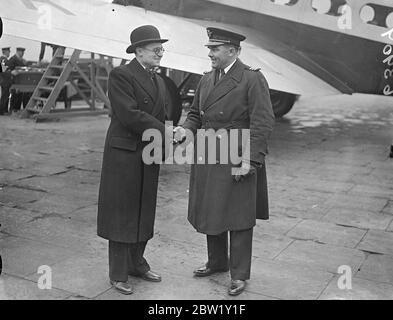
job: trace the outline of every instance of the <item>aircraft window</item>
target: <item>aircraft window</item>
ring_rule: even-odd
[[[392,12],[387,16],[386,20],[386,24],[388,27],[389,28],[393,28],[393,12]]]
[[[125,6],[135,6],[143,8],[144,6],[141,0],[113,0],[112,4],[117,4]]]
[[[274,3],[274,4],[281,5],[293,6],[293,5],[297,4],[299,0],[272,0],[270,1]]]
[[[311,4],[314,11],[321,14],[326,14],[334,16],[341,16],[342,14],[342,7],[347,4],[346,0],[312,0]]]
[[[375,16],[375,12],[373,8],[371,6],[367,5],[366,5],[362,7],[360,11],[360,18],[361,18],[363,22],[368,23],[373,20]]]
[[[393,8],[376,4],[368,3],[367,5],[363,6],[360,12],[360,16],[363,21],[368,24],[374,25],[386,28],[389,27],[393,27]]]

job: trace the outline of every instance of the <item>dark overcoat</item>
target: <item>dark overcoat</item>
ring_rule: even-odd
[[[2,67],[0,67],[0,72],[2,72],[1,76],[0,74],[0,85],[5,88],[9,88],[12,84],[12,79],[11,70],[9,67],[9,62],[10,60],[5,56],[1,56],[0,59],[0,64],[2,64],[4,60],[6,68],[8,69],[4,72],[3,73],[2,71]]]
[[[191,130],[196,134],[198,129],[211,129],[215,130],[226,129],[250,129],[250,147],[249,160],[260,164],[264,163],[264,156],[268,153],[267,142],[275,121],[269,94],[268,84],[261,72],[251,69],[238,59],[225,76],[214,86],[215,71],[211,71],[203,76],[198,86],[192,106],[183,127]],[[257,218],[262,219],[269,219],[268,204],[268,195],[265,165],[260,166],[256,174],[240,182],[235,182],[232,173],[235,163],[224,164],[220,161],[222,145],[217,142],[215,151],[217,158],[217,164],[201,164],[200,164],[197,147],[195,153],[195,163],[191,167],[188,215],[189,222],[200,232],[213,235],[230,230],[244,230],[254,227]],[[205,162],[209,155],[205,155]]]
[[[135,243],[149,240],[153,236],[159,171],[159,164],[146,165],[142,160],[142,152],[147,143],[142,141],[142,133],[148,129],[158,129],[164,138],[165,126],[165,85],[162,79],[157,75],[156,79],[158,86],[154,84],[149,74],[135,58],[129,64],[118,67],[112,70],[109,76],[108,93],[113,113],[105,142],[98,206],[98,235],[108,240],[126,243]]]
[[[0,56],[0,66],[3,62],[3,60],[6,65],[7,65],[8,61],[8,58],[5,56]],[[0,72],[2,72],[2,68],[0,68]]]
[[[3,72],[3,67],[2,65],[4,60],[4,62],[7,67],[8,59],[6,56],[0,56],[0,85],[6,87],[11,81],[7,79],[10,78],[10,73],[8,72]]]
[[[6,65],[8,66],[8,70],[11,71],[12,71],[16,69],[16,67],[23,67],[27,65],[26,60],[22,58],[20,58],[16,55],[13,55],[8,61]]]

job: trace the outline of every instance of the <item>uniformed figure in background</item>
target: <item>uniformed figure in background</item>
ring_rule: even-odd
[[[49,43],[41,42],[41,47],[38,62],[41,63],[44,58],[45,54],[46,46],[48,46],[52,48],[52,57],[54,56],[58,48],[64,48],[64,47],[57,45]]]
[[[159,66],[164,50],[162,45],[167,39],[161,39],[159,32],[154,26],[143,26],[134,30],[130,35],[131,43],[126,53],[135,53],[136,57],[129,64],[120,66],[112,70],[109,76],[108,93],[113,113],[106,138],[104,152],[98,204],[98,235],[109,240],[109,275],[111,284],[121,293],[128,294],[133,293],[133,288],[128,282],[128,275],[137,276],[149,281],[161,281],[161,276],[151,271],[149,265],[143,256],[147,242],[153,237],[159,172],[159,164],[146,165],[142,158],[142,150],[149,142],[142,142],[142,135],[146,129],[157,129],[163,138],[167,136],[173,139],[173,127],[165,127],[166,91],[164,81],[152,71],[155,67]]]
[[[11,48],[9,47],[5,47],[3,48],[2,49],[2,55],[0,58],[1,71],[0,80],[1,89],[0,108],[0,115],[4,115],[4,114],[8,113],[9,95],[10,94],[9,90],[12,83],[11,76],[11,74],[8,67],[8,61],[10,56]]]
[[[189,196],[188,219],[197,231],[207,235],[208,262],[203,266],[193,272],[196,277],[203,277],[230,270],[231,283],[227,292],[231,295],[239,295],[245,288],[246,282],[250,277],[253,229],[257,219],[268,219],[268,199],[265,160],[267,152],[267,142],[275,121],[269,94],[268,84],[260,71],[252,69],[241,62],[238,58],[240,51],[240,42],[246,38],[241,35],[217,28],[208,28],[209,42],[206,46],[210,49],[209,55],[214,69],[203,76],[197,88],[192,106],[183,126],[175,129],[175,141],[182,141],[186,134],[185,129],[190,129],[195,135],[198,129],[229,130],[250,129],[250,153],[248,158],[244,149],[241,163],[236,169],[236,175],[232,174],[233,163],[223,164],[219,161],[215,164],[198,164],[201,159],[197,158],[191,168]],[[220,155],[221,145],[217,143],[216,155]],[[228,231],[230,235],[230,245],[228,258]],[[207,153],[204,159],[208,159]]]
[[[0,58],[0,62],[2,65],[3,67],[3,62],[5,65],[8,61],[10,56],[11,48],[9,47],[5,47],[3,48],[2,49],[2,54]]]
[[[26,61],[23,57],[24,56],[25,48],[20,47],[16,48],[16,53],[9,59],[8,64],[8,68],[14,78],[17,74],[17,70],[14,70],[18,67],[22,67],[27,66],[27,62]],[[29,100],[30,94],[28,94],[21,92],[13,91],[11,94],[10,108],[10,112],[20,110],[21,108],[22,102],[24,107],[26,106]]]

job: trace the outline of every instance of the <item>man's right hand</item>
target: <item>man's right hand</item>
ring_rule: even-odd
[[[174,138],[173,139],[175,144],[181,144],[186,138],[186,131],[183,127],[179,126],[173,130],[174,134]]]

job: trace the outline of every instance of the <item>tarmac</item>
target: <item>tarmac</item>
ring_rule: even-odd
[[[393,299],[393,159],[389,158],[390,146],[393,142],[393,98],[357,94],[352,96],[333,96],[300,99],[289,114],[277,122],[270,140],[270,152],[266,161],[269,187],[270,221],[258,221],[254,231],[251,278],[244,293],[236,297],[227,296],[229,273],[217,274],[207,278],[193,278],[193,270],[207,261],[205,236],[196,232],[187,220],[189,165],[163,165],[161,169],[154,238],[148,243],[145,255],[153,270],[162,275],[162,283],[153,283],[130,277],[135,292],[128,296],[116,292],[108,282],[108,242],[96,235],[97,200],[104,140],[109,121],[107,116],[71,118],[41,123],[12,116],[0,116],[0,249],[3,265],[0,281],[0,299],[76,299],[161,300],[196,299],[200,300],[353,299]]]

